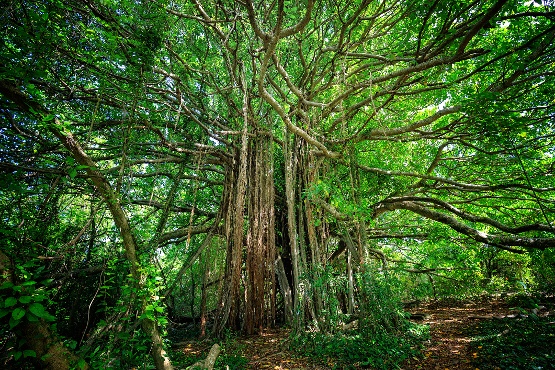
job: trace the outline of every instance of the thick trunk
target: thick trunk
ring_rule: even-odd
[[[242,134],[242,145],[239,154],[235,156],[234,164],[227,169],[223,200],[225,219],[225,231],[227,243],[226,264],[224,284],[221,294],[217,321],[214,327],[214,333],[219,337],[226,326],[234,330],[239,329],[239,315],[241,307],[241,298],[240,294],[242,266],[245,195],[247,183],[248,122],[245,118]]]
[[[216,334],[220,334],[225,325],[235,330],[241,328],[249,335],[275,324],[275,239],[273,171],[272,138],[265,133],[260,134],[254,138],[248,140],[245,131],[244,138],[238,162],[233,169],[228,169],[228,177],[225,190],[227,203],[226,231],[228,243],[225,283],[220,304],[220,313],[216,327]]]
[[[302,139],[294,138],[291,143],[287,137],[284,141],[285,169],[285,185],[287,212],[287,232],[289,236],[289,243],[292,265],[293,312],[295,312],[293,327],[295,331],[303,330],[307,318],[317,325],[318,313],[323,307],[322,296],[316,287],[312,285],[312,280],[302,277],[311,274],[316,278],[317,271],[311,268],[318,265],[321,259],[321,255],[319,247],[318,231],[315,227],[314,209],[310,201],[305,197],[305,193],[314,178],[317,165],[312,161],[312,157],[308,152],[306,144]]]
[[[247,298],[245,314],[246,332],[251,335],[257,330],[261,331],[263,327],[273,326],[275,322],[275,275],[274,271],[275,251],[274,218],[273,160],[271,147],[272,143],[271,138],[266,136],[261,136],[251,146],[251,161],[249,181],[249,196],[248,217],[250,225],[247,235],[247,255],[246,272],[248,280],[247,290]]]

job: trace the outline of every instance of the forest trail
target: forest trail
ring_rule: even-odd
[[[475,327],[483,320],[504,317],[515,313],[507,304],[500,300],[484,300],[480,302],[467,303],[461,302],[432,302],[407,310],[421,319],[417,322],[429,325],[431,338],[426,342],[422,357],[410,359],[403,364],[402,370],[456,370],[463,370],[476,369],[471,362],[478,356],[470,347],[471,339],[468,334],[469,329]],[[319,369],[324,370],[333,368],[333,362],[329,361],[328,366],[308,358],[300,358],[292,354],[288,347],[289,330],[281,329],[265,331],[261,336],[244,337],[236,338],[233,342],[233,352],[249,360],[246,369],[305,370]],[[209,347],[202,349],[192,342],[187,352],[200,352],[207,351]]]
[[[515,313],[505,302],[498,300],[485,300],[480,302],[464,303],[459,302],[450,304],[443,302],[431,302],[410,310],[411,313],[420,313],[426,315],[422,323],[430,325],[430,340],[425,344],[424,357],[409,360],[405,363],[404,370],[434,370],[438,369],[476,370],[472,363],[477,355],[470,346],[471,339],[468,334],[468,329],[477,326],[480,321],[495,318],[501,318]]]

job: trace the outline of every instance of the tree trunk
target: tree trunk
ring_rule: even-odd
[[[249,335],[275,324],[275,237],[273,171],[272,137],[265,133],[260,133],[254,138],[248,140],[245,130],[243,144],[234,168],[228,170],[225,190],[227,202],[226,231],[228,247],[226,266],[226,276],[220,304],[220,313],[215,331],[218,336],[225,326],[235,329],[242,329]],[[244,222],[247,217],[248,223]]]
[[[279,254],[276,260],[276,273],[280,287],[282,292],[284,303],[285,322],[288,326],[293,324],[293,304],[291,288],[289,283],[283,262]]]
[[[302,299],[301,295],[302,291],[300,283],[301,267],[298,240],[295,203],[296,199],[295,184],[297,164],[296,159],[296,151],[294,147],[292,148],[287,130],[285,130],[284,146],[285,166],[285,191],[287,210],[287,229],[289,237],[289,245],[292,263],[293,289],[293,308],[295,315],[293,318],[294,328],[297,331],[301,329],[304,323],[304,312],[301,316],[298,312],[305,311],[301,309]]]
[[[186,370],[202,369],[205,370],[213,370],[216,360],[219,354],[221,349],[219,345],[216,342],[211,348],[205,360],[203,360],[199,361],[192,365],[186,368]]]
[[[251,161],[249,181],[249,204],[248,209],[249,229],[247,235],[247,255],[246,272],[248,280],[248,284],[246,288],[247,296],[245,315],[246,334],[253,334],[256,330],[261,331],[264,327],[273,326],[275,322],[275,271],[274,266],[275,256],[274,211],[273,162],[271,146],[272,144],[271,137],[263,134],[251,145]]]
[[[207,294],[207,287],[208,279],[210,271],[211,264],[210,263],[210,253],[211,249],[209,248],[205,251],[204,266],[205,264],[202,279],[201,293],[200,314],[200,338],[204,337],[206,334],[206,328],[207,314],[206,310]]]
[[[51,330],[48,324],[43,321],[34,323],[28,322],[22,323],[20,328],[21,336],[25,341],[25,345],[36,353],[37,358],[41,358],[47,370],[69,370],[75,368],[80,359],[79,357],[69,351]],[[82,369],[89,369],[89,365],[83,362]]]
[[[235,154],[232,166],[227,168],[223,200],[225,219],[225,230],[227,246],[225,276],[219,304],[220,310],[213,332],[218,336],[222,335],[223,329],[227,326],[234,330],[239,329],[239,319],[241,300],[240,290],[241,282],[242,263],[245,196],[247,181],[248,125],[247,118],[245,118],[242,134],[242,139],[240,152]]]
[[[348,292],[347,296],[348,300],[347,311],[348,314],[353,314],[354,312],[354,305],[355,307],[354,298],[354,284],[352,264],[351,257],[351,252],[349,248],[347,248],[347,265],[348,287]]]

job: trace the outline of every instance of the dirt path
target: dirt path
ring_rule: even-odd
[[[423,370],[447,369],[474,370],[475,368],[471,363],[477,354],[472,352],[469,346],[471,339],[465,333],[467,328],[476,326],[487,317],[500,317],[513,313],[505,303],[498,301],[493,301],[482,303],[470,303],[454,305],[445,305],[433,303],[409,310],[413,313],[422,313],[427,316],[422,322],[429,325],[431,337],[422,359],[413,359],[403,366],[404,370],[418,369]]]
[[[287,343],[289,335],[289,330],[273,330],[265,332],[262,336],[250,337],[242,342],[245,346],[242,355],[250,359],[247,369],[287,369],[291,370],[296,369],[326,369],[320,366],[312,364],[309,360],[301,358],[297,358],[289,352]]]

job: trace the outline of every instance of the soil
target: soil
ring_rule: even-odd
[[[477,355],[470,347],[471,338],[466,335],[467,328],[478,325],[480,320],[485,320],[495,317],[500,318],[515,313],[502,301],[494,300],[475,303],[457,303],[456,305],[443,303],[430,303],[410,310],[412,313],[416,312],[425,314],[426,318],[421,322],[430,325],[431,338],[424,349],[424,357],[411,359],[405,363],[404,370],[420,369],[425,370],[447,369],[468,370],[475,370],[475,366],[472,366],[472,361]]]
[[[405,362],[402,367],[403,370],[447,370],[451,369],[464,370],[474,370],[472,360],[478,355],[471,350],[470,343],[471,339],[465,334],[468,328],[478,325],[480,320],[486,320],[495,317],[500,318],[514,313],[507,304],[500,300],[485,300],[481,302],[464,303],[458,302],[433,302],[422,304],[408,310],[413,316],[415,321],[429,325],[431,337],[427,342],[421,358],[413,358]],[[286,329],[266,330],[262,335],[248,337],[236,338],[233,342],[234,349],[250,361],[245,369],[279,369],[286,370],[332,369],[332,366],[325,366],[310,359],[297,357],[288,350],[287,344],[289,333]],[[197,354],[208,351],[209,347],[197,342],[190,342],[182,347],[184,352]]]

